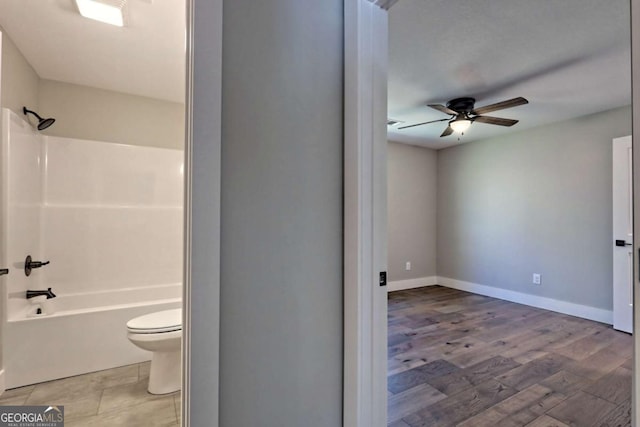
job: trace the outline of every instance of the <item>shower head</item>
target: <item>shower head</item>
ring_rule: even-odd
[[[29,114],[33,114],[38,120],[39,121],[37,127],[38,130],[41,131],[46,129],[52,125],[55,121],[55,119],[53,118],[43,118],[33,111],[29,110],[25,107],[23,107],[23,112],[25,115]]]

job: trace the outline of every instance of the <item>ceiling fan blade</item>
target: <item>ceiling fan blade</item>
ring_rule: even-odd
[[[472,112],[473,114],[480,115],[490,112],[496,111],[498,110],[510,108],[528,103],[528,100],[522,97],[518,97],[512,99],[481,107],[475,108]]]
[[[455,111],[450,109],[443,105],[439,104],[428,104],[428,106],[442,112],[446,114],[453,115],[458,115],[458,112]]]
[[[471,120],[475,121],[488,124],[503,126],[512,126],[518,123],[518,120],[508,119],[495,117],[485,116],[477,116]]]
[[[448,118],[444,118],[446,119],[442,119],[425,122],[411,125],[400,127],[398,127],[399,131],[401,129],[405,129],[418,126],[439,122],[451,120]]]
[[[449,125],[443,132],[440,136],[441,137],[449,136],[450,135],[454,132],[453,128]]]

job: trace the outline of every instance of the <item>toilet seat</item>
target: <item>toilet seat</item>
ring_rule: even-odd
[[[178,309],[167,310],[153,313],[137,317],[127,322],[127,328],[130,333],[139,334],[154,334],[181,331],[182,327],[182,309],[178,308]]]

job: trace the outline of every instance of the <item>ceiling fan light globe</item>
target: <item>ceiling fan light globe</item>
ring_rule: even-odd
[[[464,119],[462,120],[454,120],[450,122],[450,125],[454,132],[458,133],[462,133],[467,130],[470,126],[472,121]]]

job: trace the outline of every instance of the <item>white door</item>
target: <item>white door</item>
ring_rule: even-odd
[[[632,245],[633,241],[632,176],[632,140],[631,136],[613,139],[613,325],[615,329],[631,333],[633,322],[633,294],[632,290],[633,278],[633,260]]]

